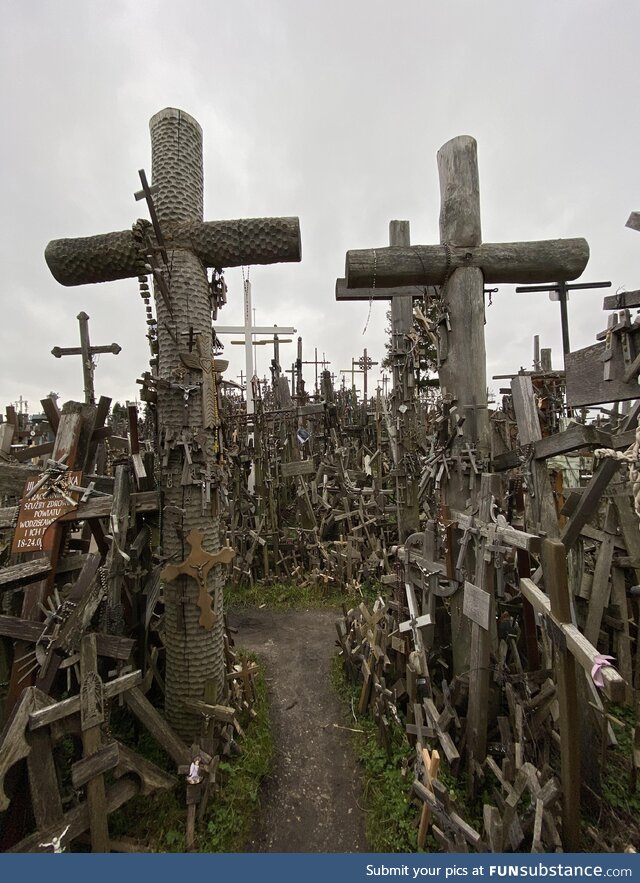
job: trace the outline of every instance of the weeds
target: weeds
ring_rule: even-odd
[[[243,755],[228,762],[225,758],[219,765],[220,788],[210,799],[202,828],[196,831],[196,849],[200,852],[234,852],[243,850],[257,815],[260,784],[271,768],[274,748],[268,713],[267,689],[263,673],[259,671],[256,677],[256,718],[240,720],[247,735],[242,745]],[[110,815],[110,833],[115,840],[124,835],[145,842],[153,852],[184,852],[186,819],[185,787],[182,781],[170,792],[164,792],[151,799],[139,796],[130,801],[120,810]],[[169,766],[155,744],[143,734],[133,747],[146,757],[161,766]]]

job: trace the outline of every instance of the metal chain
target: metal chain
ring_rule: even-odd
[[[365,325],[362,333],[365,334],[367,330],[371,314],[372,308],[372,304],[376,285],[377,263],[377,251],[373,248],[374,264],[372,283],[371,292],[370,296],[369,301],[368,313]]]

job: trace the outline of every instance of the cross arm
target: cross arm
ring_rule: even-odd
[[[486,283],[515,283],[555,281],[564,281],[577,278],[585,269],[589,256],[589,246],[584,238],[508,243],[487,243],[471,247],[457,247],[446,245],[398,247],[347,251],[345,275],[348,288],[376,288],[418,285],[442,285],[452,271],[459,268],[480,267]]]
[[[346,279],[341,278],[337,278],[335,288],[335,297],[336,301],[358,301],[379,300],[390,300],[394,298],[403,297],[418,298],[424,294],[424,286],[420,286],[414,285],[406,287],[381,287],[377,285],[375,288],[358,288],[352,289],[347,287]]]
[[[175,226],[171,231],[163,230],[167,248],[188,248],[194,251],[206,267],[225,267],[282,262],[296,262],[301,260],[301,243],[298,217],[262,218],[207,222],[192,222]],[[71,286],[119,280],[145,274],[145,257],[137,248],[131,230],[125,230],[85,238],[52,240],[45,249],[45,259],[54,278],[62,285]]]
[[[578,663],[589,675],[598,655],[598,651],[572,623],[562,623],[551,613],[551,600],[535,584],[532,580],[524,578],[520,580],[520,589],[523,596],[531,603],[535,610],[548,618],[556,628],[558,634],[564,635],[567,647]],[[600,672],[602,676],[605,694],[614,702],[619,702],[624,699],[625,691],[625,681],[614,667],[608,666],[602,668]]]

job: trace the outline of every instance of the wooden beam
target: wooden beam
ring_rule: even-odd
[[[79,694],[45,708],[29,713],[29,730],[35,730],[80,711],[80,699]],[[137,670],[105,683],[104,688],[105,699],[110,699],[136,687],[142,680],[142,672]]]
[[[102,723],[104,719],[103,700],[103,686],[98,674],[96,643],[95,634],[88,634],[82,639],[80,652],[81,687],[80,702],[83,754],[85,760],[99,752],[102,747]],[[100,771],[87,781],[86,786],[92,852],[104,853],[109,852],[109,837],[104,776]],[[95,710],[103,716],[96,724],[89,723]],[[98,691],[94,684],[98,684],[101,695],[97,695]],[[91,685],[85,694],[88,681]]]
[[[126,704],[151,735],[173,760],[177,766],[191,762],[191,753],[189,749],[179,738],[153,705],[149,702],[141,691],[137,687],[128,691],[124,697]]]

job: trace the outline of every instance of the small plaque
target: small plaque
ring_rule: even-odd
[[[463,611],[464,615],[483,629],[489,631],[492,598],[489,593],[466,581],[464,588]]]
[[[71,503],[56,490],[48,494],[46,485],[27,500],[26,495],[37,483],[40,478],[33,478],[27,482],[20,505],[17,523],[12,544],[12,554],[17,554],[42,550],[43,537],[48,527],[60,517],[76,508],[77,503]],[[80,480],[81,472],[71,472],[66,474],[70,483],[75,484]],[[65,491],[68,497],[74,497],[71,492]]]

